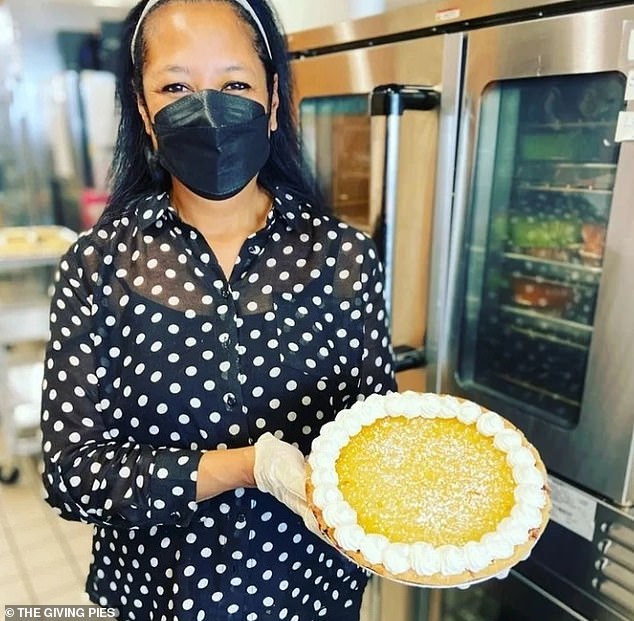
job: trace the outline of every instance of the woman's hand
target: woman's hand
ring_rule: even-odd
[[[197,474],[196,501],[201,502],[227,491],[241,487],[256,487],[253,475],[255,454],[254,447],[236,448],[238,449],[216,450],[206,451],[200,460]]]
[[[306,500],[306,467],[304,457],[300,451],[290,444],[277,439],[270,433],[264,433],[255,444],[255,453],[254,476],[256,485],[259,490],[270,494],[288,507],[302,518],[307,528],[317,535],[321,536],[317,522]]]

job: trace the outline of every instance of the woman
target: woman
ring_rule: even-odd
[[[306,504],[304,458],[323,424],[360,397],[394,388],[379,263],[373,243],[365,236],[313,207],[311,185],[304,177],[291,109],[292,99],[284,39],[265,0],[151,0],[134,7],[127,20],[119,85],[121,121],[113,168],[112,197],[101,221],[62,258],[53,301],[43,396],[44,479],[49,501],[64,517],[94,523],[93,558],[86,587],[93,602],[119,609],[119,619],[236,619],[357,619],[366,575],[313,533],[314,522]]]

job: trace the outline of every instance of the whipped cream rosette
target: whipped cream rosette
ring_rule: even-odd
[[[314,442],[308,460],[307,490],[309,502],[325,536],[344,554],[358,564],[384,577],[422,586],[459,586],[506,574],[511,567],[528,556],[547,524],[551,505],[545,468],[537,451],[512,423],[472,402],[453,396],[411,392],[373,395],[338,413],[334,421],[325,424]]]

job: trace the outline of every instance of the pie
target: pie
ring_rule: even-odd
[[[31,226],[0,227],[0,259],[15,257],[39,256],[45,254],[62,254],[76,238],[76,233],[64,227],[52,225],[33,225]]]
[[[511,567],[528,556],[547,524],[551,505],[546,470],[537,451],[517,428],[499,415],[472,402],[454,396],[411,392],[373,395],[338,413],[334,421],[325,424],[312,445],[308,459],[307,498],[323,534],[336,548],[359,565],[385,577],[412,584],[445,587],[469,584],[506,573]]]

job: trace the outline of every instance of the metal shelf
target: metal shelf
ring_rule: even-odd
[[[508,263],[511,270],[515,269],[523,273],[530,273],[547,279],[564,282],[572,286],[581,285],[598,286],[602,273],[603,268],[576,263],[551,260],[515,252],[505,252],[504,257]]]
[[[606,189],[596,189],[591,186],[558,185],[545,183],[543,184],[521,182],[517,186],[518,190],[529,191],[549,192],[577,194],[602,195],[607,196],[612,194],[612,190]]]
[[[564,341],[569,344],[589,348],[594,328],[589,325],[579,323],[558,317],[545,314],[537,311],[520,308],[509,305],[501,305],[500,310],[510,318],[514,329],[520,329],[535,336],[538,335],[542,338],[556,339],[560,341]]]
[[[49,289],[52,283],[52,271],[59,261],[62,254],[76,238],[76,234],[64,227],[51,226],[0,227],[0,357],[0,384],[2,388],[3,398],[0,408],[0,415],[5,444],[11,458],[37,454],[40,446],[39,422],[40,396],[43,370],[44,346],[49,337],[49,318],[50,304]],[[15,461],[12,467],[5,470],[5,465],[0,466],[0,483],[12,484],[18,480],[19,470]]]

